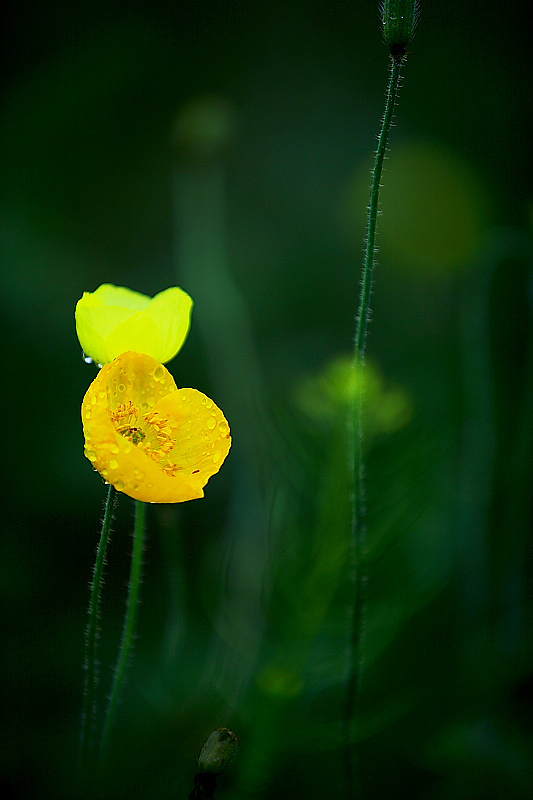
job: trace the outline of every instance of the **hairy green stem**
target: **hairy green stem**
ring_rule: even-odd
[[[350,574],[352,589],[350,604],[350,632],[348,650],[348,675],[346,689],[344,717],[345,767],[348,798],[354,797],[355,791],[351,744],[353,719],[357,711],[360,687],[364,627],[365,585],[365,525],[363,495],[363,463],[362,452],[363,430],[363,369],[366,344],[375,256],[375,243],[381,178],[389,134],[399,89],[401,69],[404,59],[404,55],[391,55],[389,80],[384,111],[372,173],[366,232],[366,242],[362,274],[360,303],[355,334],[354,360],[357,380],[351,419],[352,434],[353,501],[350,546]]]
[[[110,737],[125,676],[135,631],[140,586],[145,518],[145,503],[136,500],[136,505],[131,568],[128,597],[122,639],[118,656],[110,695],[103,727],[100,748],[100,763],[104,762],[108,750]]]
[[[405,56],[391,56],[389,80],[386,97],[386,103],[376,150],[371,182],[370,198],[368,210],[366,234],[366,243],[362,275],[362,285],[355,339],[355,355],[356,363],[363,361],[366,347],[366,340],[368,324],[370,298],[375,258],[375,243],[380,187],[383,165],[387,149],[387,144],[399,88],[401,68]]]
[[[85,641],[85,678],[80,749],[80,769],[83,775],[88,768],[95,717],[95,699],[98,677],[97,660],[96,655],[98,635],[98,624],[103,573],[109,539],[114,506],[116,501],[116,491],[110,484],[107,496],[100,538],[97,549],[92,581]]]

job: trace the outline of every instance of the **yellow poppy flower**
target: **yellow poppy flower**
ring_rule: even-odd
[[[231,445],[229,426],[220,409],[205,395],[194,389],[177,389],[173,378],[166,368],[148,355],[127,351],[101,369],[85,395],[82,405],[82,418],[85,440],[85,454],[104,479],[118,490],[140,501],[163,503],[181,502],[204,496],[203,488],[211,476],[217,472],[228,453]]]
[[[76,305],[76,327],[78,338],[85,354],[101,365],[108,363],[123,352],[132,351],[148,354],[161,363],[169,362],[182,347],[188,333],[193,302],[189,295],[178,287],[172,287],[161,292],[152,298],[124,287],[118,287],[111,284],[103,284],[93,293],[85,292]]]

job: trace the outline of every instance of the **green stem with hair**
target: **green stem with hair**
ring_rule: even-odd
[[[363,373],[375,257],[375,243],[381,178],[391,124],[398,95],[402,65],[405,58],[404,53],[390,56],[390,70],[385,106],[372,173],[366,232],[366,243],[362,273],[361,294],[355,334],[354,361],[358,389],[355,393],[351,418],[352,438],[353,498],[350,550],[352,594],[350,604],[350,631],[348,651],[348,674],[345,699],[344,716],[345,767],[346,772],[348,797],[352,798],[355,794],[351,747],[352,723],[357,710],[360,690],[363,640],[365,597],[364,587],[365,581],[365,519],[363,497]]]
[[[385,108],[378,140],[372,174],[366,233],[366,244],[362,275],[362,285],[355,339],[355,355],[356,363],[364,361],[368,323],[370,298],[375,260],[375,246],[380,186],[384,160],[386,155],[388,139],[399,89],[401,69],[405,56],[391,56],[389,80],[387,91]]]
[[[103,573],[110,534],[113,511],[116,500],[116,491],[110,484],[107,496],[100,538],[98,545],[92,580],[85,643],[85,680],[80,749],[80,768],[83,774],[87,769],[89,761],[95,717],[95,698],[98,679],[97,660],[96,655],[98,635],[98,624]]]
[[[116,715],[119,700],[128,664],[131,648],[135,633],[141,576],[142,555],[144,540],[145,514],[146,505],[137,499],[135,509],[135,517],[131,566],[129,587],[126,612],[120,649],[118,654],[112,686],[103,727],[100,745],[100,763],[104,763],[108,749],[112,729]]]

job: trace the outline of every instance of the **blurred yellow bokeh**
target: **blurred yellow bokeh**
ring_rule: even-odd
[[[355,397],[363,391],[365,420],[365,430],[367,437],[379,434],[390,433],[403,427],[409,422],[412,416],[412,403],[407,393],[398,385],[389,385],[376,365],[368,361],[356,370],[351,355],[335,357],[319,374],[304,378],[296,387],[295,396],[296,405],[311,419],[336,419],[340,411],[343,420]]]
[[[481,236],[489,223],[489,198],[482,181],[471,165],[449,149],[430,141],[395,142],[385,163],[380,200],[377,240],[379,262],[409,272],[432,276],[456,272],[468,267],[478,248]],[[370,180],[368,163],[361,165],[347,186],[342,211],[343,224],[350,239],[359,247],[364,238],[365,210],[368,203]]]

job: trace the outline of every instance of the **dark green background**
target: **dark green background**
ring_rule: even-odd
[[[10,3],[7,11],[2,128],[2,440],[4,482],[0,563],[2,606],[2,784],[10,797],[75,798],[75,772],[82,685],[83,629],[105,487],[84,458],[79,406],[95,371],[83,362],[74,329],[74,305],[83,292],[110,281],[151,294],[178,283],[196,302],[190,337],[170,367],[179,386],[193,386],[211,395],[228,416],[235,444],[223,469],[207,486],[205,499],[180,507],[149,507],[139,635],[113,742],[106,794],[113,798],[185,798],[191,789],[200,747],[213,728],[230,725],[242,739],[240,756],[220,779],[217,798],[343,798],[341,732],[346,621],[346,463],[342,407],[330,417],[309,416],[301,402],[302,383],[351,350],[371,159],[383,103],[388,64],[375,2],[153,2]],[[361,715],[353,730],[361,798],[422,798],[426,800],[527,800],[532,794],[532,593],[533,364],[531,14],[528,2],[423,2],[421,22],[407,62],[385,174],[369,355],[388,389],[399,387],[409,399],[410,419],[392,430],[379,426],[367,436],[368,610]],[[102,694],[107,691],[120,632],[127,581],[133,501],[121,496],[109,555],[102,613]]]

